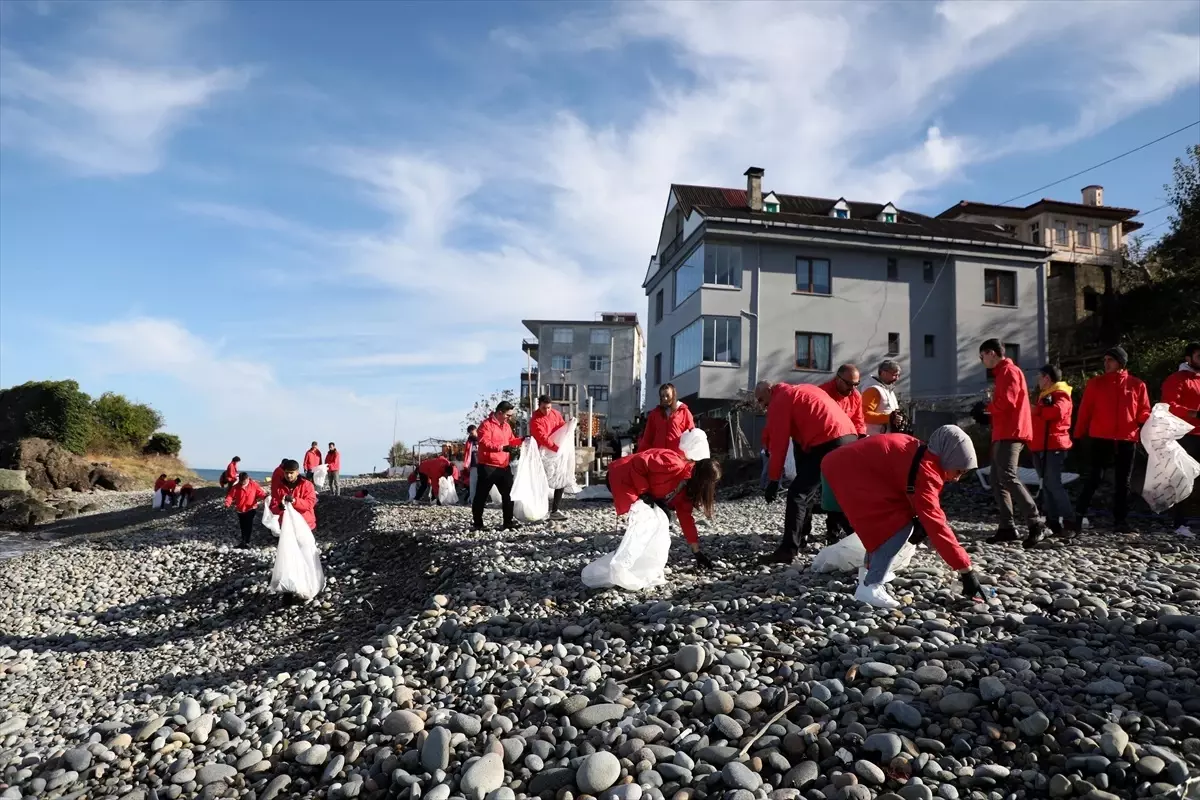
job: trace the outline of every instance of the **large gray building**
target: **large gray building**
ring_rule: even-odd
[[[825,382],[842,362],[856,362],[867,375],[886,357],[900,362],[904,371],[899,390],[907,398],[946,398],[983,392],[989,379],[978,358],[978,344],[991,336],[1005,341],[1023,369],[1037,369],[1047,357],[1045,278],[1049,250],[973,224],[937,219],[884,204],[762,193],[762,169],[750,168],[745,189],[672,185],[656,253],[651,259],[643,286],[648,299],[647,380],[650,388],[671,381],[695,411],[723,405],[759,381]]]

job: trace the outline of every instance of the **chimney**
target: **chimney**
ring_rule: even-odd
[[[1103,206],[1103,187],[1099,185],[1090,185],[1082,189],[1082,204],[1092,206]]]
[[[763,168],[751,167],[744,174],[747,178],[747,196],[748,208],[753,211],[763,211],[762,179],[764,172]]]

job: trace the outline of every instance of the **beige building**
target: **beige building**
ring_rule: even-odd
[[[1139,214],[1139,210],[1104,205],[1103,186],[1091,185],[1082,189],[1081,203],[1044,199],[1023,207],[963,201],[939,214],[939,218],[986,225],[990,231],[998,227],[1006,234],[1021,241],[1043,246],[1053,251],[1047,270],[1047,315],[1050,357],[1053,361],[1070,364],[1112,344],[1115,334],[1111,300],[1120,290],[1120,268],[1123,262],[1126,237],[1143,225],[1131,220]],[[1002,285],[989,287],[999,300],[1012,289]]]

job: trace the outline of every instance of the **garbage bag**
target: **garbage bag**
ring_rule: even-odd
[[[789,442],[784,466],[783,477],[784,482],[790,483],[796,476],[796,467],[794,455],[794,445],[790,440]]]
[[[442,506],[454,505],[458,504],[458,493],[457,488],[452,477],[444,476],[439,480],[438,487],[438,501]]]
[[[694,462],[710,458],[711,454],[707,434],[699,428],[694,428],[682,434],[679,446],[685,457]]]
[[[525,440],[517,466],[510,497],[514,504],[514,514],[519,520],[533,522],[543,519],[549,512],[550,491],[542,459],[539,454],[538,446],[532,436]]]
[[[261,524],[277,537],[280,535],[280,521],[279,516],[271,512],[270,508],[271,502],[269,498],[263,500],[263,508],[261,520]]]
[[[542,450],[542,460],[549,488],[553,490],[563,489],[566,494],[573,495],[580,491],[576,481],[576,464],[575,441],[577,426],[577,420],[572,419],[552,434],[549,440],[558,448],[556,452],[548,449]]]
[[[316,490],[324,490],[326,487],[328,468],[326,465],[322,464],[316,466],[313,471],[313,476],[312,481]]]
[[[155,510],[161,509],[163,505],[163,493],[161,489],[156,491],[155,489],[152,500],[152,509]]]
[[[1184,451],[1178,440],[1194,430],[1189,423],[1171,413],[1168,404],[1160,403],[1153,406],[1151,416],[1142,428],[1140,436],[1142,444],[1149,456],[1141,495],[1155,513],[1160,513],[1190,497],[1196,479],[1200,472],[1200,464]]]
[[[810,567],[813,572],[820,573],[849,572],[857,570],[865,565],[866,552],[857,534],[851,534],[822,549],[813,559]],[[894,573],[907,567],[916,551],[916,546],[907,542],[901,549],[891,566],[890,572]]]
[[[638,500],[631,507],[625,532],[615,552],[606,554],[584,567],[581,577],[583,584],[590,588],[616,587],[632,591],[639,591],[665,582],[665,569],[670,547],[670,534],[667,516],[661,509]]]
[[[411,502],[416,500],[418,492],[418,484],[415,482],[409,484],[408,496],[408,500]]]
[[[323,588],[325,581],[318,548],[311,530],[302,515],[289,505],[285,505],[270,586],[272,592],[291,592],[307,600],[316,596]]]
[[[502,496],[497,487],[493,485],[489,492],[489,502],[493,503],[498,505],[502,503]]]

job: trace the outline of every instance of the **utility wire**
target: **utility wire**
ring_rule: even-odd
[[[1131,219],[1135,219],[1147,216],[1172,205],[1171,203],[1165,203],[1157,207],[1148,211],[1142,212]]]
[[[1035,189],[1008,199],[997,205],[1004,205],[1042,191],[1106,165],[1139,151],[1195,126],[1200,125],[1200,119],[1162,136],[1111,158]]]

